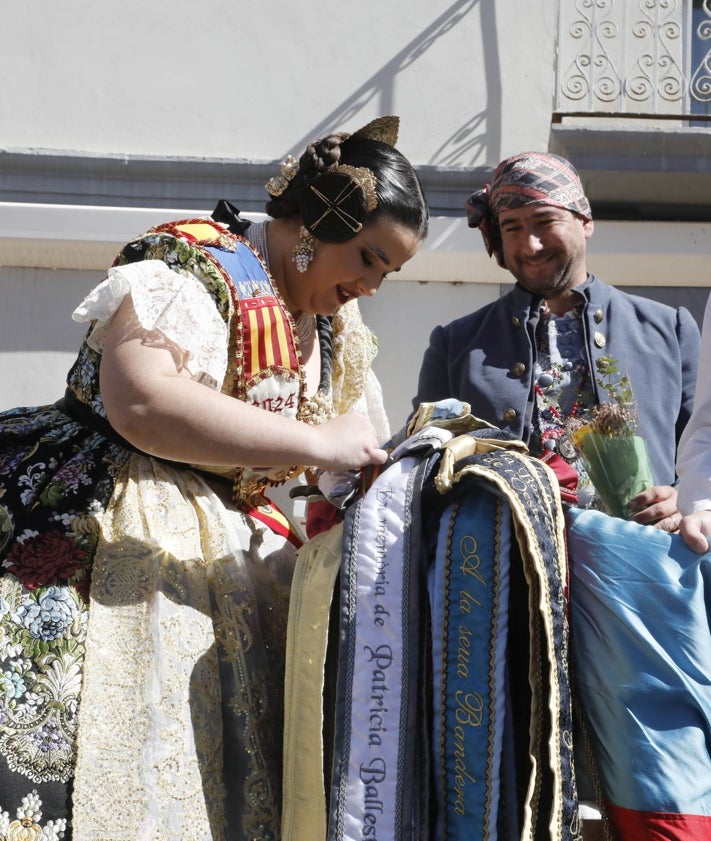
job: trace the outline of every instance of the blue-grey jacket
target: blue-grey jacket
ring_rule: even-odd
[[[699,329],[689,311],[622,292],[592,276],[577,289],[584,301],[582,316],[590,370],[596,372],[595,361],[602,356],[613,356],[628,375],[637,400],[641,432],[646,439],[657,484],[674,484],[676,448],[682,431],[691,415],[699,349]],[[542,300],[516,285],[509,293],[477,311],[433,330],[420,372],[418,390],[412,406],[453,397],[471,404],[471,413],[507,431],[528,444],[533,414],[534,383],[532,374],[536,356],[535,332]],[[602,403],[608,395],[598,387],[597,400]]]

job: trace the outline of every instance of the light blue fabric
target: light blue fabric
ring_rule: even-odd
[[[567,514],[571,576],[570,591],[574,662],[584,664],[575,675],[575,685],[588,721],[604,793],[611,802],[626,809],[711,815],[711,585],[711,554],[698,555],[687,547],[681,537],[589,510],[571,509]]]
[[[433,421],[445,419],[451,419],[461,416],[465,409],[463,401],[452,398],[448,398],[437,402],[434,406],[432,417]]]

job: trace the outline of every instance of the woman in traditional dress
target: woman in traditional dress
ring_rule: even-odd
[[[125,246],[105,279],[78,307],[73,317],[90,325],[61,401],[53,405],[0,413],[0,839],[70,839],[274,839],[279,838],[284,647],[290,581],[298,535],[264,493],[310,467],[333,471],[383,463],[388,432],[379,388],[371,369],[375,339],[359,318],[357,297],[374,294],[384,278],[411,258],[427,233],[427,210],[417,176],[396,148],[398,118],[381,118],[353,134],[336,133],[310,145],[298,161],[288,157],[268,186],[267,222],[249,224],[225,201],[211,217],[162,224]]]

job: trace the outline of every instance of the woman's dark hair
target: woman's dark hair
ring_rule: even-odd
[[[344,242],[354,237],[362,225],[384,219],[400,224],[424,239],[428,229],[428,211],[421,185],[412,165],[397,149],[381,141],[356,135],[333,134],[309,145],[300,158],[298,171],[284,192],[267,203],[265,212],[273,218],[282,218],[299,214],[304,225],[319,240],[337,243]],[[365,192],[361,189],[344,189],[353,185],[350,176],[337,169],[344,166],[367,169],[375,176],[377,203],[376,208],[368,212]],[[328,207],[328,203],[337,201],[340,213],[324,212]]]

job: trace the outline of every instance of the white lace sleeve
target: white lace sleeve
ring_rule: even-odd
[[[208,292],[190,273],[174,271],[160,260],[147,260],[110,269],[107,278],[93,290],[75,310],[72,317],[77,322],[97,321],[88,339],[89,345],[98,352],[102,351],[108,325],[124,298],[129,294],[141,326],[148,331],[157,330],[186,352],[186,368],[194,378],[219,389],[224,379],[227,363],[227,328]]]

